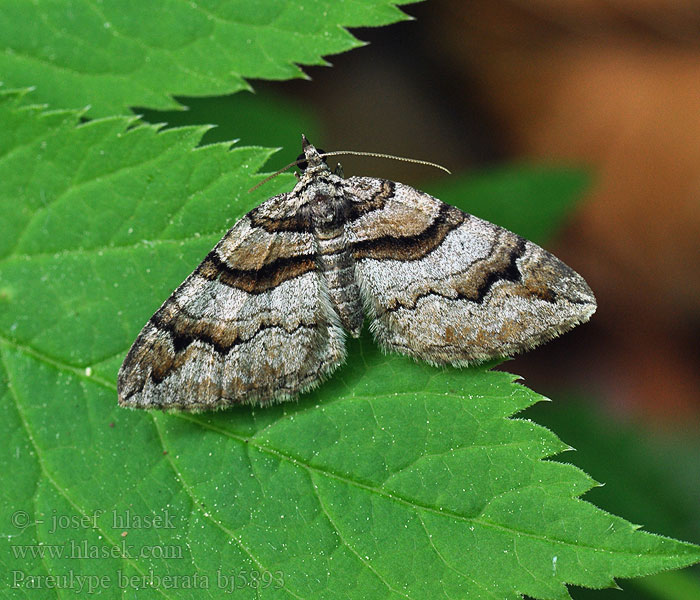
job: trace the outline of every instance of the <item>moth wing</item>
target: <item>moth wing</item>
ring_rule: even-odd
[[[547,251],[515,234],[446,204],[435,198],[405,185],[371,178],[351,178],[346,182],[354,197],[354,218],[348,225],[348,235],[356,263],[355,273],[376,340],[383,349],[410,355],[432,363],[462,365],[517,353],[550,339],[589,319],[596,307],[595,298],[583,278]]]
[[[233,226],[191,275],[180,285],[146,324],[128,353],[118,375],[119,404],[127,407],[171,409],[194,411],[216,409],[235,404],[266,404],[291,398],[316,385],[344,360],[344,337],[315,264],[312,233],[290,211],[290,202],[285,194],[270,199],[246,215]]]

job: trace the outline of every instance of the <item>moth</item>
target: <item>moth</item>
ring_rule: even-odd
[[[346,356],[345,335],[359,337],[366,313],[373,336],[383,351],[400,353],[438,365],[466,365],[527,350],[587,321],[597,308],[593,293],[582,277],[551,254],[526,239],[403,184],[371,177],[344,177],[330,170],[318,150],[303,137],[304,169],[293,191],[272,197],[242,217],[147,322],[130,349],[118,374],[118,401],[122,407],[203,411],[241,404],[264,405],[291,399],[318,385],[342,364]]]

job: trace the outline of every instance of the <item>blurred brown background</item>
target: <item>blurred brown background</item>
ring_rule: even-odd
[[[592,322],[542,348],[508,363],[506,369],[521,374],[536,391],[555,397],[559,389],[577,390],[587,397],[601,399],[617,416],[666,429],[686,428],[696,432],[700,419],[700,265],[700,2],[686,0],[435,0],[403,8],[418,19],[379,30],[357,30],[357,36],[372,43],[368,47],[330,59],[335,68],[305,68],[314,82],[296,81],[283,87],[307,105],[323,123],[325,148],[382,151],[440,162],[457,172],[480,168],[487,164],[523,161],[591,167],[594,183],[563,231],[545,246],[585,276],[598,297],[599,309]],[[417,186],[434,173],[384,161],[355,163],[343,158],[346,173],[391,177]],[[279,93],[280,84],[266,84]]]

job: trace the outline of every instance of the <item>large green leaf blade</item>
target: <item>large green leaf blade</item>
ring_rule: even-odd
[[[27,577],[57,575],[106,576],[111,584],[104,597],[116,597],[139,586],[144,597],[220,597],[221,584],[243,599],[258,594],[263,597],[450,598],[568,598],[566,584],[609,586],[615,577],[630,577],[700,561],[698,547],[647,534],[577,498],[595,483],[579,469],[543,459],[569,448],[546,429],[515,415],[542,398],[514,381],[514,376],[482,367],[462,370],[432,368],[397,356],[383,356],[368,337],[348,345],[349,363],[316,391],[296,402],[263,409],[243,407],[208,415],[149,414],[117,408],[115,374],[127,348],[148,316],[208,251],[229,224],[265,196],[291,186],[291,176],[275,180],[253,194],[246,193],[270,151],[258,148],[196,147],[202,129],[161,131],[114,118],[79,124],[77,115],[17,106],[8,95],[0,106],[0,120],[8,125],[0,155],[0,209],[7,218],[8,240],[0,259],[0,394],[6,470],[1,474],[3,539],[0,557],[5,573],[20,571],[24,579],[11,592],[30,596]],[[97,551],[119,550],[100,560],[45,553],[74,545]],[[96,512],[94,525],[52,528],[52,517],[65,517],[69,523],[89,521]],[[129,524],[128,518],[161,519],[161,527]],[[23,510],[32,522],[22,527],[12,518]],[[38,556],[19,557],[22,548],[34,548]],[[58,597],[75,594],[64,588]]]
[[[388,24],[407,18],[396,6],[408,1],[356,0],[349,2],[330,0],[234,0],[190,2],[163,0],[156,2],[101,2],[41,0],[34,2],[7,0],[0,9],[0,69],[2,83],[8,87],[36,86],[36,99],[58,107],[78,108],[88,104],[90,117],[124,113],[135,106],[163,109],[179,107],[171,96],[205,96],[229,94],[249,87],[245,79],[251,78],[280,80],[305,76],[297,65],[325,64],[323,56],[342,52],[362,44],[345,28]]]

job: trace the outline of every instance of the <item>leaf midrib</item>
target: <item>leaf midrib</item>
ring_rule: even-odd
[[[557,544],[581,550],[582,549],[625,556],[640,556],[640,551],[630,551],[608,550],[589,545],[579,544],[535,534],[531,532],[519,530],[475,517],[467,517],[451,511],[440,510],[430,506],[423,505],[377,488],[354,480],[346,476],[315,466],[307,464],[280,450],[251,442],[252,437],[241,436],[195,419],[184,413],[170,413],[171,417],[182,419],[228,437],[248,446],[298,467],[342,482],[407,506],[414,510],[421,510],[439,516],[498,530],[511,535],[516,535],[551,544]],[[0,336],[1,342],[48,364],[57,369],[65,371],[116,392],[116,385],[101,378],[86,375],[83,371],[54,359],[50,359],[34,349],[28,349]],[[148,413],[154,421],[154,427],[158,427],[153,414]],[[200,501],[192,494],[191,499],[196,503]],[[499,494],[491,499],[495,499],[504,494]],[[414,391],[406,393],[414,396]],[[525,486],[519,489],[525,489],[532,486]],[[456,399],[461,396],[451,395]],[[303,414],[300,410],[295,415]],[[365,396],[354,396],[359,399]],[[671,555],[676,558],[681,555]],[[306,410],[313,410],[313,406]]]

